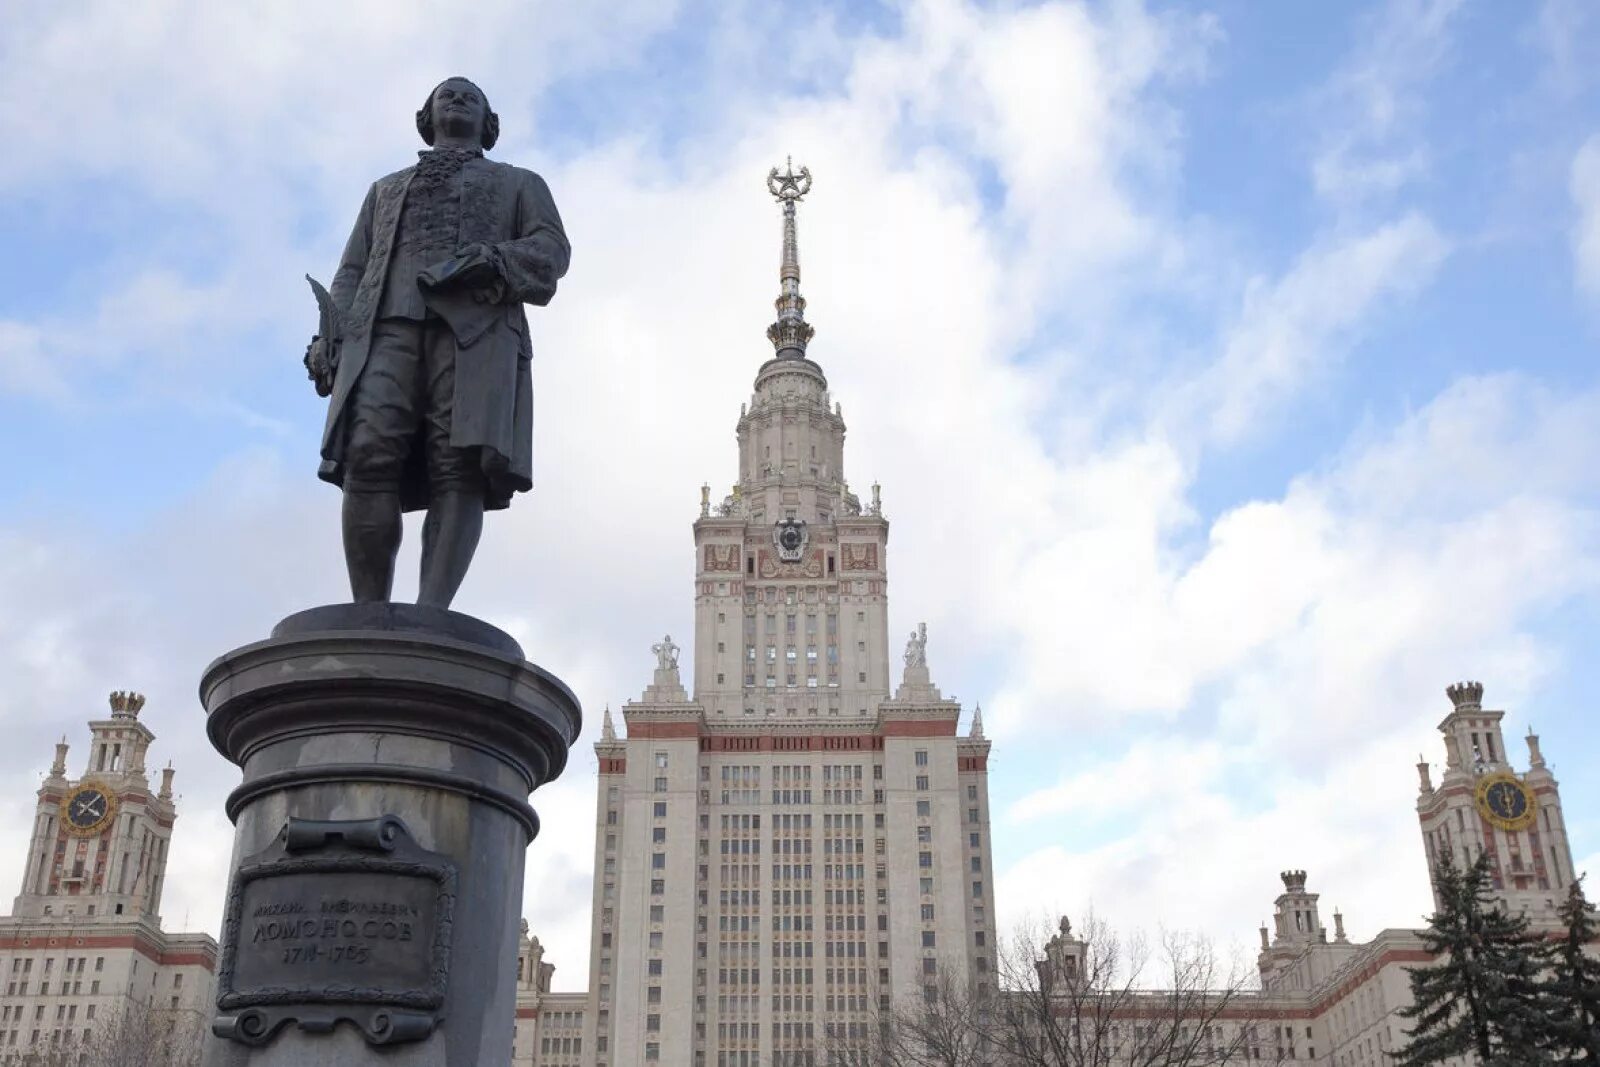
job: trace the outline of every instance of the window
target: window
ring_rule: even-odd
[[[974,881],[972,884],[972,896],[975,898],[981,898],[983,895],[983,883],[980,881]]]
[[[931,802],[927,800],[918,800],[916,803],[916,813],[918,817],[928,817],[931,813]]]
[[[919,853],[919,867],[924,868],[931,868],[932,864],[932,854],[928,851],[923,851]]]
[[[654,791],[658,793],[667,791],[667,777],[656,777],[654,780]]]
[[[653,870],[664,870],[666,857],[663,853],[657,852],[652,854],[651,866]]]
[[[930,903],[921,905],[921,920],[925,922],[930,922],[934,921],[935,917],[934,905]]]
[[[664,843],[666,838],[666,828],[660,826],[652,828],[652,842],[657,844]]]
[[[667,804],[664,802],[655,802],[653,813],[655,818],[664,818],[667,814]]]
[[[914,754],[914,761],[916,766],[925,768],[928,764],[928,754],[926,750],[917,750]]]
[[[925,775],[918,775],[915,779],[915,788],[919,791],[927,791],[929,788],[929,778]]]
[[[969,847],[976,848],[980,847],[980,834],[977,832],[969,832]]]
[[[662,905],[651,905],[649,911],[649,921],[653,923],[659,923],[663,921],[664,909]]]
[[[934,930],[925,930],[921,932],[921,942],[923,948],[931,948],[936,947],[936,935]]]

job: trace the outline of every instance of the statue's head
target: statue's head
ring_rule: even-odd
[[[432,147],[440,131],[465,140],[477,140],[485,150],[491,149],[499,138],[499,119],[490,107],[483,91],[467,78],[451,77],[442,82],[432,90],[424,104],[416,113],[416,126],[424,142]]]

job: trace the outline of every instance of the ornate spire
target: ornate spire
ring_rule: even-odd
[[[607,741],[612,741],[616,740],[615,730],[611,711],[608,704],[605,706],[602,727],[602,740]]]
[[[979,739],[984,738],[981,702],[976,704],[971,724],[969,736],[974,739]]]
[[[812,178],[808,168],[802,165],[798,174],[793,170],[792,157],[786,161],[786,172],[782,175],[774,166],[766,179],[769,191],[783,207],[783,240],[780,273],[780,296],[776,299],[777,319],[768,329],[767,335],[776,348],[776,358],[804,359],[806,346],[815,331],[803,318],[806,302],[799,292],[800,276],[798,254],[795,205],[811,190]]]

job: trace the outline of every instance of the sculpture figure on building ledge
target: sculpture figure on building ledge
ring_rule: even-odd
[[[927,630],[926,623],[920,623],[917,630],[912,631],[909,637],[904,655],[905,665],[909,667],[926,667],[926,652]]]
[[[499,137],[499,120],[479,87],[458,76],[439,83],[416,113],[416,129],[427,146],[416,164],[376,181],[369,190],[328,290],[313,281],[322,320],[303,360],[320,396],[331,397],[322,440],[320,477],[343,489],[342,536],[353,601],[389,601],[404,511],[425,509],[419,604],[448,608],[476,552],[484,511],[507,507],[513,494],[532,488],[530,349],[524,304],[547,305],[568,266],[570,247],[550,192],[537,173],[483,158]]]
[[[672,641],[670,634],[665,636],[662,642],[652,645],[652,652],[658,657],[658,670],[677,670],[680,648]]]

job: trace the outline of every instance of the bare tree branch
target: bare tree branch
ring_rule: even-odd
[[[998,950],[999,990],[980,1002],[966,985],[966,976],[942,976],[921,1004],[899,1005],[880,1022],[881,1060],[888,1067],[1194,1067],[1283,1062],[1284,1053],[1275,1018],[1269,1026],[1267,1005],[1254,994],[1255,974],[1236,959],[1222,959],[1207,939],[1191,934],[1163,930],[1154,949],[1141,933],[1123,937],[1093,915],[1076,934],[1064,920],[1056,932],[1043,923],[1020,926]]]

